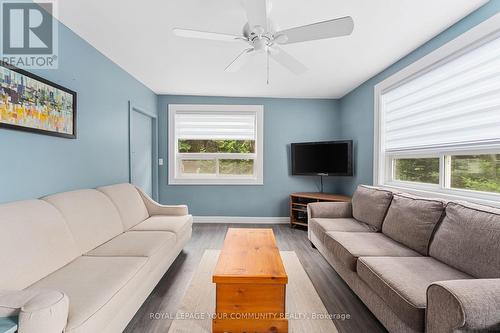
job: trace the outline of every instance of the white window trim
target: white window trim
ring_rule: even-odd
[[[385,151],[383,133],[384,115],[381,111],[381,97],[383,93],[407,81],[416,75],[421,74],[439,65],[450,57],[458,54],[483,42],[489,38],[497,37],[500,32],[500,14],[496,14],[453,40],[416,61],[410,65],[377,84],[374,88],[374,130],[373,181],[375,185],[408,192],[418,195],[433,196],[449,200],[465,200],[500,207],[500,194],[445,188],[444,167],[440,167],[440,185],[422,184],[390,180],[388,173],[393,168],[385,168],[392,160]],[[467,145],[447,148],[446,151],[435,149],[408,152],[407,157],[439,157],[442,166],[445,162],[445,155],[489,153],[498,152],[500,148],[500,142],[489,142],[475,147]],[[398,158],[403,156],[399,153]]]
[[[263,113],[264,109],[263,105],[220,105],[180,104],[168,104],[168,185],[263,185],[263,170],[264,146],[263,142],[264,138],[263,132],[264,128],[264,118]],[[179,111],[191,111],[214,112],[218,111],[241,112],[255,112],[256,116],[256,139],[255,154],[248,154],[254,157],[254,175],[250,176],[227,176],[221,177],[202,175],[194,175],[187,177],[179,177],[177,174],[176,158],[177,144],[175,137],[175,114]],[[214,157],[208,154],[188,154],[192,158]],[[244,158],[245,154],[238,154],[238,158]],[[230,157],[235,158],[235,155],[227,154]],[[219,156],[225,155],[223,154],[216,154]]]

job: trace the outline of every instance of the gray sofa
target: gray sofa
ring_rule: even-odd
[[[390,332],[459,332],[500,331],[500,209],[461,202],[445,202],[440,200],[423,198],[367,186],[359,186],[352,198],[352,203],[313,203],[308,205],[309,217],[309,239],[343,279]]]

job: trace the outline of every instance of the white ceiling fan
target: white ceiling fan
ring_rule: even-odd
[[[349,35],[353,32],[354,24],[353,19],[349,16],[334,19],[302,26],[279,31],[276,31],[274,24],[269,18],[270,4],[268,0],[243,0],[248,21],[243,28],[243,33],[241,36],[230,34],[214,32],[201,31],[190,29],[176,28],[172,29],[175,35],[183,37],[234,42],[245,42],[251,46],[245,49],[225,68],[225,71],[232,72],[238,71],[244,64],[248,62],[249,58],[259,53],[265,53],[267,57],[267,62],[268,84],[269,82],[269,56],[283,66],[295,74],[299,75],[307,71],[306,66],[281,48],[280,45],[323,39]]]

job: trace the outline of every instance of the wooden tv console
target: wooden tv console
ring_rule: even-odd
[[[297,225],[307,227],[308,216],[307,215],[307,204],[315,202],[351,202],[351,197],[347,196],[317,192],[298,192],[290,194],[290,223],[292,227],[297,226]]]

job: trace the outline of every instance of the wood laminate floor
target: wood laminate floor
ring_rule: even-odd
[[[192,277],[206,249],[221,249],[225,234],[228,227],[249,228],[265,227],[273,229],[280,251],[295,251],[304,268],[328,311],[333,314],[350,314],[350,319],[341,321],[336,319],[335,324],[340,333],[387,332],[384,328],[337,274],[317,250],[312,248],[307,237],[307,231],[300,229],[293,229],[284,224],[279,225],[223,224],[194,224],[192,238],[128,325],[124,332],[129,333],[167,333],[172,321],[167,314],[175,314]],[[160,319],[150,319],[154,316],[161,317]]]

